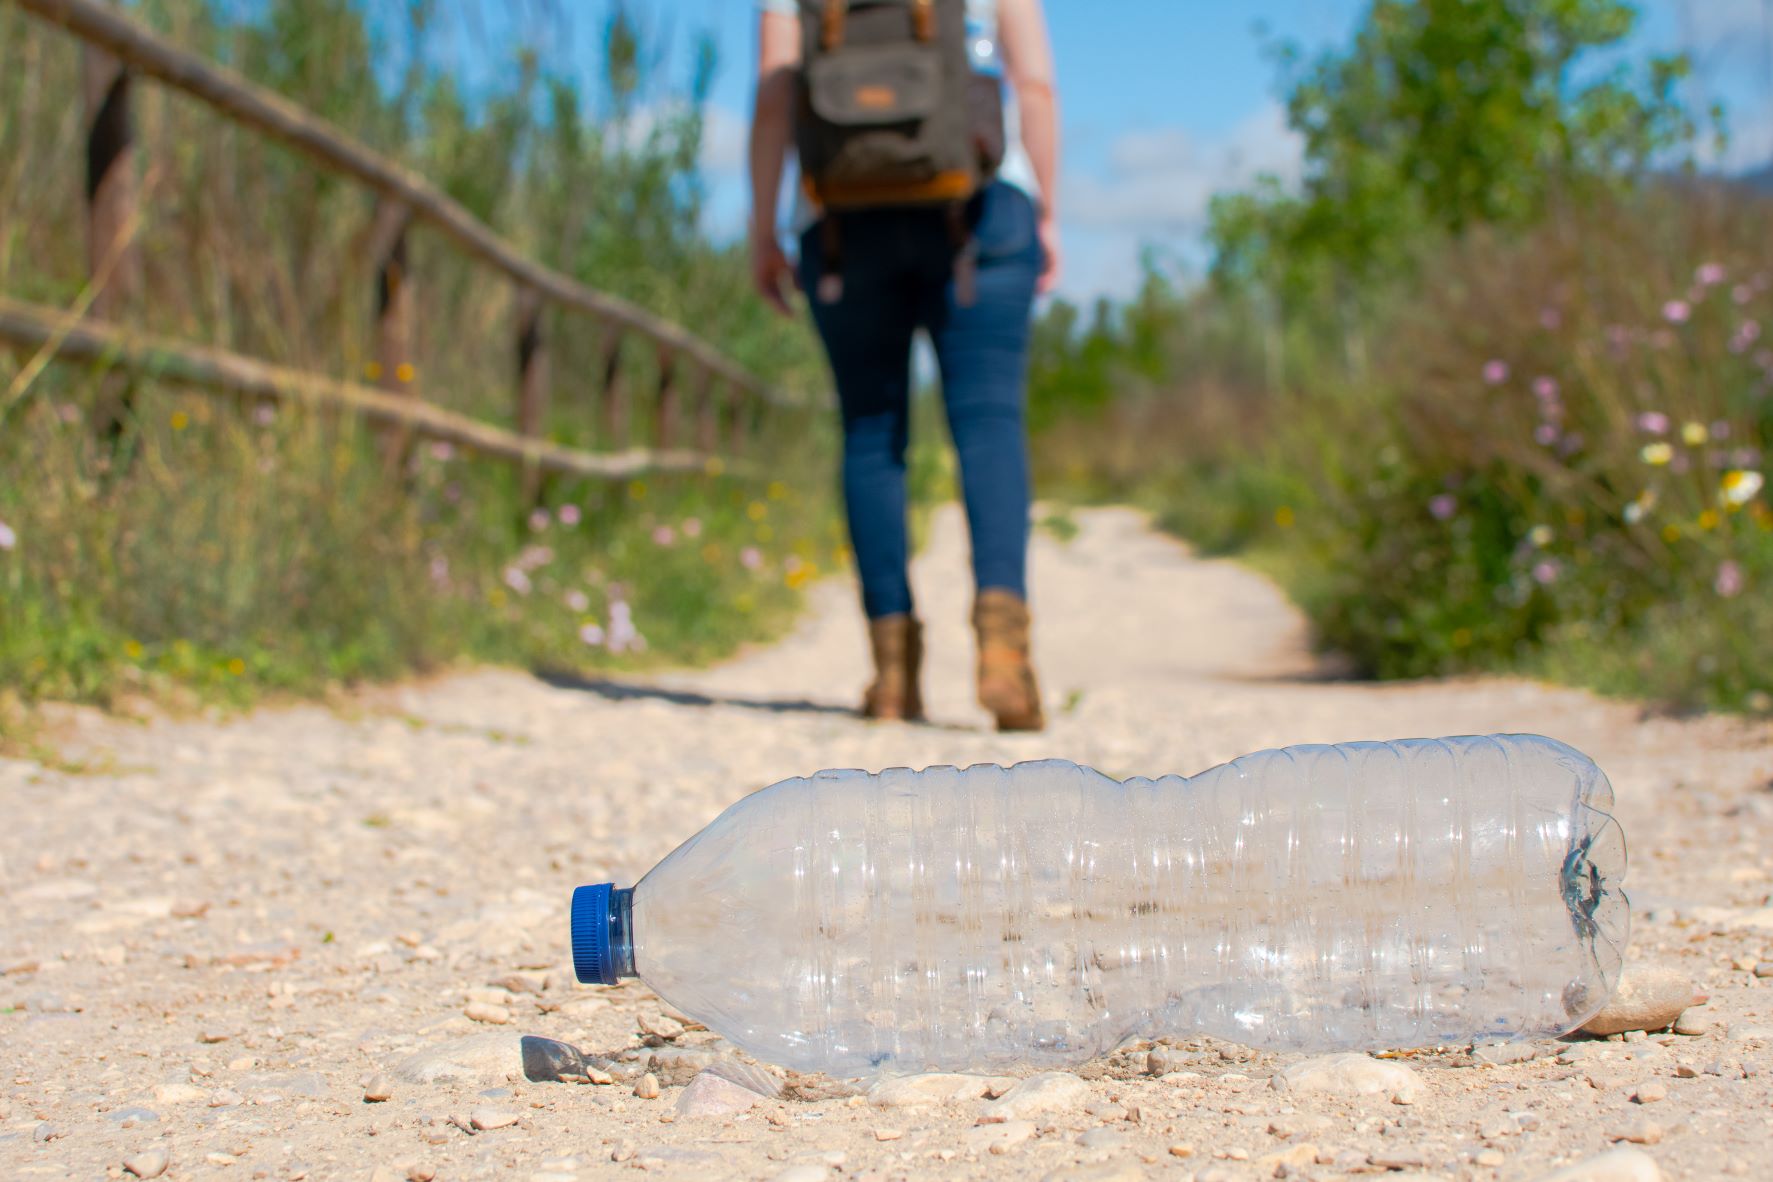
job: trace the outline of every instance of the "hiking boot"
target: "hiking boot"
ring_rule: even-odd
[[[861,712],[866,718],[885,721],[921,721],[925,718],[920,686],[920,674],[923,652],[921,624],[909,614],[899,614],[871,620],[869,624],[871,646],[876,670],[875,680],[866,693]]]
[[[995,716],[999,731],[1039,731],[1046,727],[1038,685],[1030,660],[1030,616],[1025,600],[1009,591],[996,589],[980,591],[972,614],[979,645],[978,672],[979,702]]]

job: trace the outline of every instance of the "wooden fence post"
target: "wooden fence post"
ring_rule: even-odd
[[[678,400],[677,357],[675,351],[666,345],[660,345],[657,350],[658,366],[658,385],[653,438],[658,450],[670,450],[677,436]]]
[[[540,292],[526,284],[518,289],[516,305],[517,354],[519,381],[517,417],[519,434],[528,439],[538,439],[543,435],[549,392],[549,370],[542,321],[545,304]],[[522,493],[526,506],[533,507],[539,502],[543,474],[537,465],[525,464],[522,473]]]
[[[137,214],[137,196],[130,74],[115,57],[87,45],[82,52],[84,112],[87,136],[88,276],[94,287],[90,316],[115,322],[140,292],[140,256],[132,242]],[[94,421],[104,436],[115,440],[132,411],[131,384],[124,374],[112,372],[102,376]]]
[[[413,211],[402,201],[380,200],[371,237],[371,256],[376,262],[376,358],[369,368],[372,380],[391,393],[412,397],[418,397],[417,373],[411,359],[414,324],[414,292],[409,264],[408,233]],[[403,428],[390,430],[385,437],[385,458],[392,472],[402,468],[410,445],[411,433]]]
[[[601,361],[602,377],[601,400],[601,434],[604,447],[608,450],[623,450],[630,444],[630,433],[625,384],[622,380],[621,363],[622,333],[618,327],[612,324],[607,326]]]

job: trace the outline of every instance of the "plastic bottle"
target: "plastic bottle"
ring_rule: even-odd
[[[783,782],[739,801],[629,890],[581,887],[573,899],[574,958],[581,981],[610,983],[637,974],[663,998],[763,1061],[836,1075],[1077,1065],[1133,1037],[1209,1035],[1272,1050],[1373,1049],[1554,1036],[1583,1024],[1613,992],[1628,931],[1624,836],[1609,814],[1613,793],[1600,768],[1576,750],[1545,737],[1499,736],[1293,748],[1250,755],[1191,778],[1115,780],[1066,762],[823,774]]]

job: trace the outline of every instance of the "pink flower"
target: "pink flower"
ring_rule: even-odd
[[[624,601],[616,600],[611,603],[607,642],[610,651],[618,653],[630,651],[638,652],[645,651],[647,642],[634,625],[631,607]]]
[[[1497,359],[1489,361],[1483,368],[1482,375],[1485,383],[1492,386],[1500,385],[1508,379],[1510,369],[1506,362]]]
[[[561,525],[569,528],[576,527],[582,521],[582,512],[576,504],[568,503],[560,506],[556,514],[556,518]]]
[[[761,552],[755,547],[747,546],[741,550],[739,557],[741,564],[748,570],[755,571],[761,568],[763,561]]]
[[[1642,413],[1638,416],[1637,423],[1640,430],[1648,434],[1659,436],[1666,435],[1672,423],[1665,413],[1652,411]]]
[[[1534,438],[1539,445],[1548,447],[1553,445],[1557,442],[1559,435],[1558,429],[1554,424],[1546,423],[1541,425],[1535,430]]]
[[[1713,262],[1709,262],[1700,266],[1696,272],[1696,281],[1701,287],[1706,288],[1714,287],[1724,282],[1727,274],[1723,265]]]
[[[1560,568],[1554,560],[1542,560],[1533,567],[1532,576],[1537,583],[1542,586],[1547,586],[1556,581],[1560,573]]]
[[[1710,435],[1713,440],[1724,441],[1730,438],[1732,429],[1731,424],[1725,420],[1716,420],[1710,426]]]
[[[13,528],[3,521],[0,521],[0,552],[10,552],[16,547],[18,539],[17,535]]]
[[[1429,502],[1429,511],[1435,519],[1443,522],[1451,520],[1458,512],[1458,503],[1455,497],[1450,494],[1441,494],[1432,498]]]
[[[438,441],[431,444],[429,450],[432,459],[439,462],[446,462],[452,459],[455,453],[452,445],[446,441]]]
[[[651,537],[653,542],[660,547],[669,547],[675,544],[677,537],[676,531],[670,526],[661,524],[652,531]]]
[[[1663,317],[1669,322],[1675,324],[1684,324],[1691,318],[1691,307],[1688,302],[1681,300],[1672,300],[1664,304],[1662,311]]]
[[[1535,396],[1542,401],[1552,401],[1558,397],[1560,390],[1559,383],[1553,378],[1546,376],[1542,376],[1535,379],[1532,384],[1532,389]]]
[[[566,593],[563,600],[569,610],[577,614],[582,614],[589,610],[590,602],[588,597],[583,591],[575,589]]]
[[[683,537],[694,540],[700,537],[703,532],[703,525],[699,518],[692,517],[685,520],[680,527]]]
[[[266,402],[259,404],[255,407],[253,417],[256,424],[261,427],[269,427],[276,419],[276,409],[273,404]]]
[[[516,566],[512,566],[505,569],[502,576],[503,583],[514,592],[521,596],[527,596],[532,588],[531,580],[525,571]]]
[[[1733,598],[1741,594],[1745,588],[1746,579],[1739,565],[1733,561],[1726,561],[1720,565],[1714,583],[1715,592],[1722,598]]]
[[[1732,291],[1732,301],[1739,306],[1745,305],[1753,299],[1754,291],[1748,284],[1737,284]]]
[[[546,510],[538,509],[531,513],[528,519],[528,525],[532,532],[544,532],[552,523],[552,517]]]
[[[605,633],[603,628],[595,623],[588,623],[579,628],[578,635],[583,643],[591,647],[599,647],[605,643]]]

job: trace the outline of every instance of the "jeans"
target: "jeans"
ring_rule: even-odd
[[[1003,589],[1025,597],[1031,490],[1025,420],[1027,362],[1033,300],[1044,257],[1033,202],[1021,190],[999,183],[982,192],[973,208],[978,256],[975,300],[963,307],[956,299],[953,278],[954,251],[947,219],[942,212],[912,209],[868,211],[840,215],[842,299],[832,304],[811,296],[814,320],[825,345],[836,385],[844,432],[843,485],[850,532],[867,615],[876,618],[913,611],[908,574],[906,467],[913,336],[920,327],[929,333],[937,359],[950,433],[958,456],[978,590]],[[817,225],[802,235],[800,269],[804,289],[815,294],[823,271],[822,232]]]

